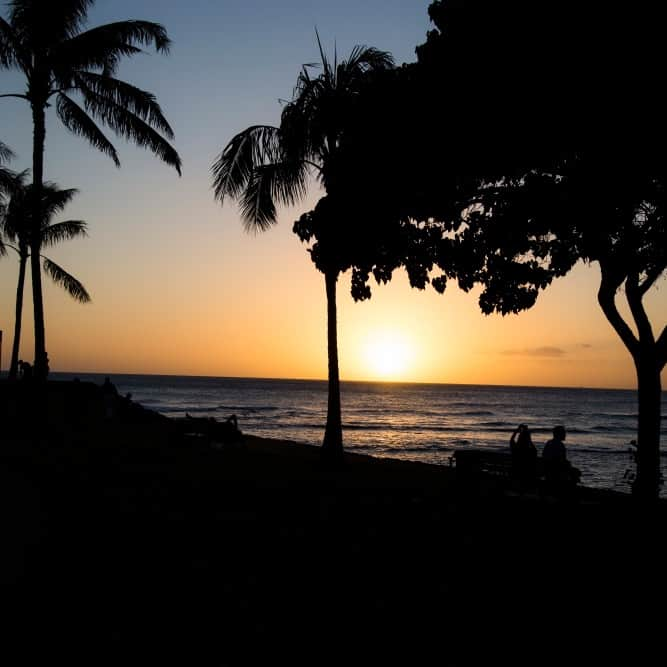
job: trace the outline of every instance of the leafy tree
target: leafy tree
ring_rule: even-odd
[[[33,123],[33,145],[32,170],[34,186],[32,246],[30,250],[35,329],[35,376],[44,379],[48,372],[38,243],[42,214],[39,209],[43,200],[40,194],[44,177],[45,115],[54,97],[56,114],[68,130],[84,138],[93,146],[110,157],[116,165],[120,165],[116,149],[99,128],[96,121],[106,125],[118,135],[152,151],[157,157],[180,172],[181,162],[177,153],[164,137],[173,138],[173,133],[153,95],[115,77],[121,59],[141,53],[140,46],[153,44],[158,52],[167,53],[170,42],[162,25],[146,21],[121,21],[84,30],[87,14],[94,0],[14,0],[9,3],[8,19],[0,18],[0,66],[20,70],[25,76],[26,92],[1,95],[23,99],[30,104]],[[75,99],[75,94],[81,98],[82,104]]]
[[[279,126],[251,126],[231,139],[212,167],[215,196],[222,204],[227,196],[240,201],[243,222],[249,231],[264,231],[276,222],[276,205],[293,205],[306,195],[309,176],[314,176],[328,193],[333,186],[336,172],[335,163],[343,130],[349,117],[354,114],[356,100],[368,74],[389,69],[394,65],[389,53],[362,46],[355,47],[346,60],[328,60],[317,37],[321,59],[321,72],[316,76],[311,75],[312,65],[305,65],[298,77],[291,101],[284,106]],[[322,451],[326,457],[337,458],[342,455],[342,435],[336,316],[336,287],[338,278],[346,263],[329,251],[320,255],[316,265],[324,274],[327,299],[328,334],[328,374],[329,384],[327,420]],[[342,222],[331,199],[324,199],[308,221],[301,221],[302,239],[310,238],[308,229],[310,222],[333,229]]]
[[[40,227],[40,236],[37,244],[31,243],[31,234],[35,231],[31,219],[33,213],[32,202],[32,191],[35,186],[26,184],[27,173],[23,172],[15,177],[13,187],[6,192],[6,200],[0,213],[0,235],[4,239],[6,247],[13,249],[19,256],[19,270],[16,299],[14,336],[9,373],[9,379],[17,378],[25,277],[26,269],[31,250],[35,246],[42,248],[52,246],[63,241],[86,236],[86,225],[84,221],[71,220],[54,223],[52,218],[61,212],[77,193],[75,189],[60,190],[55,184],[47,182],[42,185],[42,202],[40,207],[43,217]],[[44,272],[58,285],[64,288],[71,297],[85,304],[91,300],[85,288],[77,279],[48,257],[40,254]]]
[[[587,16],[566,10],[557,18],[541,9],[520,7],[522,14],[489,12],[487,22],[497,36],[482,51],[507,58],[521,51],[540,65],[529,69],[541,77],[531,88],[525,73],[504,72],[497,87],[486,87],[490,104],[503,107],[499,113],[504,131],[510,130],[514,146],[502,156],[489,152],[489,143],[477,142],[483,157],[463,203],[458,249],[468,264],[460,267],[467,280],[483,284],[480,305],[484,312],[517,312],[530,306],[553,278],[565,275],[580,259],[600,265],[599,305],[632,357],[636,369],[638,393],[638,468],[634,491],[646,497],[656,497],[660,478],[661,372],[667,360],[667,328],[656,334],[644,306],[644,297],[667,269],[667,192],[665,108],[655,85],[662,79],[659,25],[645,14],[631,13]],[[452,49],[479,37],[479,17],[449,7],[453,3],[435,2],[430,13],[439,31],[432,33],[419,54],[427,70],[439,61],[443,68]],[[615,298],[623,288],[632,320],[626,321],[619,312]],[[498,122],[493,105],[486,125]]]
[[[665,272],[665,216],[667,191],[665,105],[659,91],[661,52],[660,22],[631,12],[588,15],[562,7],[555,13],[537,3],[513,3],[512,8],[472,0],[468,2],[434,2],[428,11],[436,27],[418,50],[418,63],[404,68],[399,77],[370,92],[341,152],[349,182],[340,185],[343,191],[358,193],[359,166],[365,155],[375,154],[377,166],[364,181],[368,209],[387,192],[395,193],[377,209],[383,218],[438,222],[443,228],[433,252],[443,273],[433,285],[443,290],[447,278],[456,279],[464,291],[481,284],[480,306],[483,312],[515,313],[533,306],[540,292],[581,260],[598,263],[602,276],[597,301],[632,356],[637,372],[639,413],[638,432],[638,472],[635,491],[654,498],[659,481],[661,371],[667,359],[667,330],[654,332],[642,300]],[[624,321],[614,299],[623,288],[633,322]],[[389,151],[382,149],[388,129],[398,127],[402,127]]]

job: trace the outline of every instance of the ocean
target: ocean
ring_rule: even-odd
[[[343,382],[341,386],[342,412],[345,448],[351,452],[447,465],[455,449],[471,447],[499,450],[507,449],[512,430],[520,423],[528,424],[539,454],[554,425],[564,424],[568,433],[566,443],[569,458],[582,472],[582,483],[588,486],[630,492],[625,472],[632,466],[628,443],[636,437],[637,413],[636,392],[628,390],[366,382]],[[242,432],[264,437],[285,439],[313,445],[321,444],[326,419],[327,385],[326,381],[138,375],[109,375],[121,394],[131,393],[133,399],[145,407],[171,417],[210,416],[221,420],[235,413]],[[75,378],[102,383],[103,375],[52,373],[55,380]],[[667,428],[663,401],[663,437]],[[663,449],[663,476],[666,457]]]

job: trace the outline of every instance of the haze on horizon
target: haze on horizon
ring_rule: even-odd
[[[223,209],[212,199],[209,166],[232,135],[253,123],[276,124],[281,110],[279,100],[289,98],[302,63],[318,61],[315,26],[327,51],[345,54],[357,43],[391,51],[397,64],[414,60],[414,47],[426,40],[429,1],[369,0],[364,3],[293,0],[278,7],[265,0],[232,0],[223,3],[144,0],[98,1],[90,13],[90,25],[137,17],[163,23],[174,43],[168,57],[149,54],[132,59],[120,67],[123,78],[154,93],[177,134],[174,144],[183,159],[183,178],[148,153],[118,141],[122,169],[65,130],[48,114],[45,178],[81,191],[60,219],[85,219],[91,237],[53,249],[53,257],[84,282],[94,301],[82,306],[44,280],[48,348],[52,371],[324,379],[327,374],[325,301],[322,278],[291,229],[293,221],[318,200],[315,188],[301,206],[281,211],[279,225],[257,237],[244,233],[236,207],[229,202]],[[516,316],[482,316],[474,294],[464,294],[451,285],[444,296],[410,289],[405,274],[398,274],[388,286],[373,286],[373,299],[356,304],[349,295],[349,274],[340,282],[338,302],[340,371],[342,380],[386,380],[480,384],[635,388],[636,379],[631,359],[597,305],[598,268],[579,265],[569,276],[554,283],[531,310]],[[1,138],[17,152],[14,170],[30,166],[31,127],[29,109],[21,100],[0,100]],[[12,335],[17,263],[12,255],[0,260],[0,328],[3,332],[2,369],[7,370]],[[663,327],[667,313],[667,296],[664,279],[647,301],[655,329]],[[32,319],[28,279],[21,355],[32,361]],[[15,72],[0,73],[0,93],[19,92],[23,84]],[[377,340],[386,340],[388,361],[377,361]]]

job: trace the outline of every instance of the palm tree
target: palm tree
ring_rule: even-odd
[[[0,196],[3,196],[7,188],[11,188],[13,180],[14,173],[2,165],[6,162],[9,162],[14,156],[13,152],[7,145],[0,141]]]
[[[44,178],[45,114],[54,96],[56,113],[68,130],[85,138],[91,145],[107,155],[119,166],[117,151],[95,122],[100,121],[120,136],[150,150],[160,159],[180,172],[181,158],[164,137],[172,139],[173,133],[153,95],[115,77],[120,60],[141,52],[140,46],[153,44],[158,52],[167,53],[171,43],[162,25],[146,21],[121,21],[83,30],[92,0],[14,0],[9,3],[8,21],[0,17],[0,67],[22,70],[27,86],[24,93],[0,95],[24,99],[30,104],[33,123],[33,212],[31,216],[34,226],[30,247],[35,329],[35,377],[45,378],[48,373],[38,241],[40,235],[39,221],[43,219],[40,207],[43,200],[40,194]],[[75,93],[83,99],[82,105],[72,97]]]
[[[16,174],[2,165],[10,160],[14,157],[14,153],[7,145],[0,141],[0,220],[5,215],[7,198],[15,182]],[[0,233],[0,258],[7,254],[5,243]]]
[[[86,236],[86,225],[84,221],[70,220],[56,223],[52,222],[53,217],[61,212],[77,193],[76,189],[60,189],[53,183],[47,182],[42,185],[42,202],[40,208],[44,217],[40,226],[40,235],[37,244],[31,243],[31,237],[34,227],[31,220],[32,214],[32,191],[35,186],[26,184],[27,172],[23,172],[15,177],[13,188],[7,192],[6,201],[0,214],[0,236],[5,240],[5,246],[14,250],[19,256],[19,270],[16,299],[14,336],[9,374],[10,380],[17,377],[25,277],[27,264],[32,248],[36,245],[40,248],[52,246],[63,241]],[[57,284],[61,286],[76,300],[83,303],[90,302],[90,297],[83,285],[75,278],[52,260],[40,254],[44,271]]]
[[[212,166],[215,197],[222,203],[226,197],[239,200],[243,222],[247,231],[264,231],[276,222],[276,208],[277,204],[292,205],[305,196],[309,177],[314,176],[328,193],[331,189],[335,162],[345,122],[354,111],[354,106],[367,74],[394,67],[391,55],[373,48],[356,46],[345,61],[328,60],[317,35],[322,71],[316,76],[311,76],[312,65],[304,65],[298,77],[291,101],[284,106],[279,127],[262,125],[250,127],[233,137]],[[337,342],[336,309],[336,286],[341,267],[332,261],[327,266],[317,265],[324,272],[327,302],[328,376],[329,384],[327,420],[322,451],[327,458],[340,459],[343,451]]]

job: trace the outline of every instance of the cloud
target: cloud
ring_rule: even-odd
[[[528,348],[521,350],[507,350],[502,353],[506,355],[517,356],[542,357],[551,357],[549,358],[562,357],[568,353],[562,348],[550,346],[542,346],[544,347]]]

